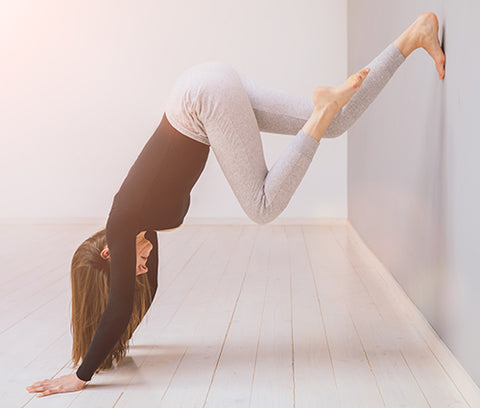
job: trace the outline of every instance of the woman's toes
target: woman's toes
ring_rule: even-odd
[[[439,65],[437,64],[438,77],[441,79],[445,78],[445,65],[441,64]]]
[[[442,79],[444,78],[445,74],[445,57],[443,54],[436,62],[436,68],[439,74],[439,78]]]
[[[343,84],[335,88],[336,98],[339,108],[343,107],[358,89],[362,84],[364,80],[368,74],[370,70],[369,68],[365,68],[355,74],[351,75]]]
[[[426,43],[424,48],[433,59],[440,77],[444,75],[446,57],[440,45],[439,41],[437,37],[430,39],[430,42]]]
[[[370,71],[370,68],[365,68],[360,71],[361,79],[362,83],[363,81],[367,76]]]
[[[349,79],[351,79],[351,82],[354,88],[359,88],[370,70],[369,68],[364,68],[366,69],[363,69],[357,73],[351,76]]]
[[[349,85],[350,85],[354,88],[358,88],[360,84],[361,80],[361,76],[358,74],[354,74],[349,77]]]

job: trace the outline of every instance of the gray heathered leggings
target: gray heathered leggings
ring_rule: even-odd
[[[172,126],[185,135],[210,146],[232,190],[248,217],[258,224],[268,223],[277,217],[286,207],[306,172],[320,143],[300,130],[313,112],[314,106],[311,99],[259,84],[238,72],[231,65],[217,61],[210,61],[195,65],[183,72],[174,84],[164,112]],[[365,67],[370,67],[370,72],[359,89],[349,101],[337,114],[322,137],[333,138],[342,135],[363,113],[381,91],[405,58],[392,42]],[[265,162],[260,131],[272,133],[296,135],[269,171]]]

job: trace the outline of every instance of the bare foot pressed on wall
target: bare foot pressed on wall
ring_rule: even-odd
[[[437,16],[432,12],[425,12],[420,14],[417,18],[393,43],[402,53],[407,58],[416,48],[424,48],[433,59],[440,79],[444,79],[445,75],[445,62],[446,58],[439,41],[438,35],[439,25]]]

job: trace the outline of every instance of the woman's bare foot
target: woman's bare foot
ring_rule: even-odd
[[[438,36],[439,25],[437,16],[432,12],[425,12],[420,14],[417,18],[393,43],[402,53],[406,57],[417,48],[424,48],[434,60],[440,79],[443,79],[445,75],[445,61],[446,57],[441,48]]]
[[[344,83],[337,87],[332,87],[322,86],[314,89],[312,99],[316,110],[322,110],[327,106],[338,112],[349,100],[361,85],[371,69],[365,68],[350,76]]]
[[[340,109],[346,104],[359,88],[368,74],[370,68],[364,68],[355,74],[351,75],[344,83],[337,87],[318,87],[314,89],[312,98],[314,105],[314,111],[301,130],[319,142],[328,126]]]

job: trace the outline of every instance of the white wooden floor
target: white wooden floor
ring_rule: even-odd
[[[37,380],[72,373],[69,360],[71,347],[69,320],[71,300],[69,266],[74,249],[102,225],[0,225],[2,271],[0,278],[0,407],[223,407],[480,407],[480,391],[391,276],[364,245],[350,224],[327,225],[185,225],[175,231],[159,232],[160,254],[159,287],[154,304],[135,334],[127,359],[116,368],[96,375],[83,391],[36,398],[24,388]]]

